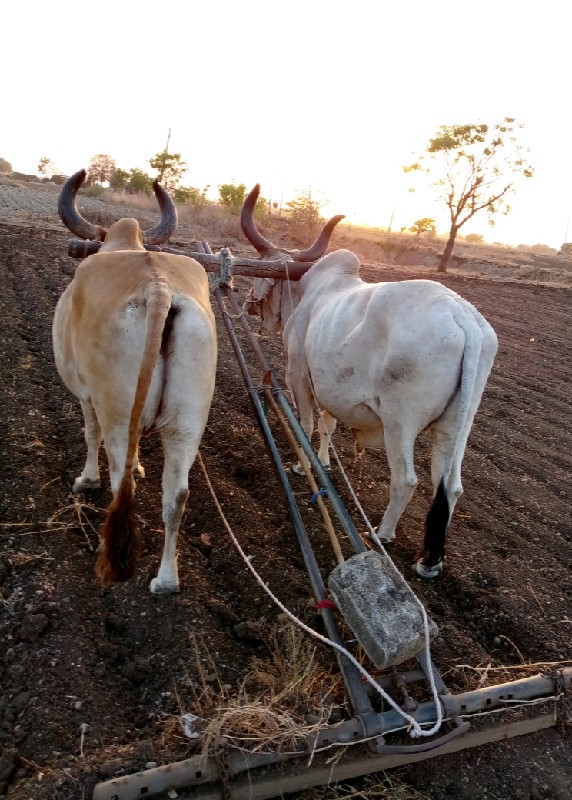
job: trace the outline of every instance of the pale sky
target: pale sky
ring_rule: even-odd
[[[261,183],[263,196],[286,201],[308,187],[330,201],[324,214],[345,213],[351,221],[387,226],[394,208],[393,228],[408,227],[421,216],[437,218],[439,233],[447,229],[447,215],[432,195],[408,194],[409,179],[400,168],[422,152],[440,125],[473,122],[497,123],[509,115],[525,125],[519,140],[528,148],[536,177],[525,181],[512,199],[512,212],[490,229],[484,214],[478,215],[460,231],[483,233],[488,241],[561,246],[567,231],[572,241],[572,137],[570,37],[572,6],[559,0],[537,3],[509,0],[436,0],[432,2],[365,0],[213,0],[151,3],[129,0],[85,2],[21,0],[3,4],[0,54],[1,96],[0,154],[18,171],[36,173],[39,159],[47,155],[65,175],[87,167],[91,156],[105,152],[123,169],[138,167],[154,175],[147,160],[164,148],[171,128],[170,152],[179,152],[190,167],[183,183],[201,188],[227,182]]]

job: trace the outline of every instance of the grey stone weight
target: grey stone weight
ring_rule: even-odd
[[[335,568],[329,576],[329,587],[335,603],[349,626],[373,663],[380,669],[399,664],[421,652],[426,644],[421,610],[413,592],[388,557],[379,552],[369,551],[352,557]],[[438,627],[428,618],[431,639],[438,633]]]

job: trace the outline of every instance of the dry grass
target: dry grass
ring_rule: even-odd
[[[99,509],[92,505],[81,502],[78,497],[74,496],[71,503],[60,508],[46,520],[34,522],[12,522],[0,523],[0,528],[12,533],[22,536],[40,533],[73,532],[81,532],[85,538],[89,551],[94,552],[97,546],[92,543],[91,537],[95,535],[97,543],[99,542],[99,533],[90,518],[105,513],[103,509]]]
[[[352,800],[359,797],[363,800],[430,800],[429,796],[416,790],[401,779],[399,771],[395,771],[390,774],[384,773],[373,774],[355,781],[353,785],[341,784],[307,790],[301,793],[299,800]]]
[[[307,752],[307,743],[329,719],[333,705],[332,698],[341,679],[337,675],[323,669],[318,663],[313,645],[301,631],[285,618],[267,633],[266,641],[271,657],[263,662],[256,658],[252,660],[251,667],[237,693],[231,697],[230,689],[221,679],[215,663],[204,644],[191,632],[194,655],[194,681],[187,673],[187,680],[194,694],[193,712],[202,722],[202,751],[206,756],[218,752],[221,747],[231,747],[252,752],[270,751],[281,752]]]

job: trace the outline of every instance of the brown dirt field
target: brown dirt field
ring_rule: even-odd
[[[109,496],[108,485],[75,505],[69,490],[84,461],[81,409],[57,376],[51,350],[51,323],[55,305],[77,264],[66,256],[68,234],[51,226],[1,223],[0,228],[0,356],[2,427],[0,450],[0,686],[0,793],[17,800],[78,800],[89,797],[97,781],[183,758],[194,751],[178,725],[180,713],[212,707],[239,693],[247,675],[259,690],[273,673],[272,629],[281,615],[255,583],[232,546],[196,463],[191,470],[191,494],[179,541],[180,595],[164,598],[152,597],[147,588],[161,553],[160,482],[162,459],[158,440],[152,436],[142,441],[142,460],[148,476],[138,484],[137,503],[145,544],[137,577],[127,584],[102,590],[93,575],[97,534]],[[441,629],[432,651],[436,665],[454,692],[476,684],[469,667],[507,667],[488,675],[489,685],[536,671],[527,664],[572,661],[571,384],[570,290],[542,285],[449,275],[438,278],[475,304],[492,323],[501,341],[498,356],[467,447],[463,472],[465,490],[450,527],[445,571],[438,581],[411,584]],[[296,541],[218,311],[220,352],[215,398],[201,451],[211,479],[233,530],[268,584],[286,606],[320,627]],[[569,725],[400,769],[386,797],[519,800],[568,800],[572,795],[572,754]],[[383,453],[368,451],[360,462],[353,460],[350,436],[342,429],[335,441],[369,519],[377,525],[387,500],[388,474]],[[399,568],[408,575],[420,543],[430,490],[426,441],[417,447],[419,484],[389,551]],[[429,277],[413,267],[389,267],[369,260],[362,270],[366,281]],[[325,573],[335,565],[312,510],[303,513]],[[260,340],[278,376],[282,374],[283,356],[278,336]],[[318,659],[325,673],[333,658],[319,646]],[[239,301],[244,297],[248,280],[236,279]],[[348,495],[335,469],[331,475],[344,498]],[[336,697],[338,715],[346,713],[343,697]],[[278,437],[286,463],[293,455]]]

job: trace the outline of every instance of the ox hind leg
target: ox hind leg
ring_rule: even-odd
[[[323,409],[318,421],[318,429],[320,436],[320,445],[318,453],[318,457],[322,465],[327,469],[330,467],[330,457],[329,452],[331,440],[337,425],[337,420],[327,411]]]
[[[417,572],[421,577],[430,578],[438,577],[442,569],[445,552],[446,532],[456,504],[463,491],[461,479],[461,466],[466,436],[461,447],[454,448],[454,440],[458,403],[457,399],[431,427],[431,442],[432,446],[431,463],[431,476],[433,491],[433,501],[426,518],[423,554],[415,566]]]
[[[179,582],[176,549],[178,534],[188,497],[188,474],[197,454],[201,437],[200,433],[195,435],[171,429],[161,429],[161,435],[164,451],[164,465],[162,483],[162,508],[165,531],[164,548],[158,574],[150,583],[150,592],[157,594],[167,594],[179,591]]]
[[[99,451],[102,440],[102,435],[99,422],[93,406],[90,400],[80,400],[84,419],[85,440],[87,447],[87,456],[84,468],[81,474],[75,480],[73,486],[73,492],[82,492],[100,487],[99,460]]]
[[[414,443],[416,436],[416,429],[404,425],[400,422],[383,419],[386,456],[390,471],[390,500],[376,534],[382,542],[389,542],[395,539],[395,532],[397,524],[404,510],[411,498],[417,483],[417,478],[414,467]]]

